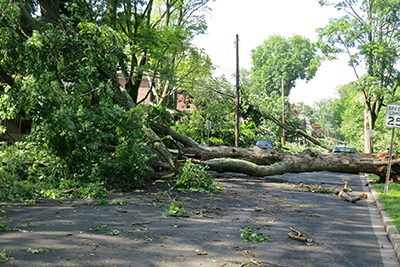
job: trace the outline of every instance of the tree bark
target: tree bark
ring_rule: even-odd
[[[295,173],[319,171],[327,171],[347,173],[358,173],[360,172],[373,173],[381,177],[385,177],[388,159],[379,157],[373,154],[340,154],[322,153],[311,150],[306,150],[298,155],[288,155],[273,151],[260,151],[252,152],[253,158],[262,159],[264,163],[259,165],[253,161],[243,159],[243,157],[232,157],[232,154],[239,154],[234,152],[227,153],[225,158],[221,157],[203,161],[199,161],[199,163],[209,165],[211,170],[222,172],[228,171],[239,172],[254,176],[263,176],[278,175],[286,173]],[[392,161],[394,165],[399,165],[400,159],[398,158]],[[209,157],[215,153],[210,152],[205,154]],[[265,163],[269,161],[276,161],[271,164]],[[393,171],[392,174],[397,176],[397,171]]]
[[[38,1],[40,5],[42,17],[45,21],[53,24],[57,23],[59,19],[59,0],[38,0]]]
[[[280,175],[286,173],[295,173],[319,171],[328,171],[346,173],[356,173],[363,172],[377,174],[384,182],[388,163],[388,151],[378,154],[358,154],[336,153],[322,153],[312,150],[306,150],[297,155],[290,155],[281,153],[272,149],[263,150],[257,147],[247,148],[225,147],[226,146],[212,147],[206,147],[199,144],[192,139],[169,128],[161,125],[152,124],[151,126],[154,131],[164,136],[169,136],[183,146],[176,149],[170,149],[170,153],[188,158],[192,158],[195,163],[209,166],[211,170],[222,172],[237,172],[246,174],[257,177],[275,175]],[[400,158],[395,154],[392,161],[391,176],[396,177],[400,176]]]
[[[369,135],[369,132],[372,128],[372,117],[371,110],[370,110],[367,105],[364,110],[364,152],[367,153],[373,153]]]

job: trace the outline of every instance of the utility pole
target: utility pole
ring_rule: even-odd
[[[282,79],[282,121],[284,125],[285,123],[285,111],[284,94],[284,79]],[[282,134],[283,134],[282,137],[282,146],[285,146],[285,130],[283,127]]]
[[[239,95],[239,88],[240,90],[239,84],[240,80],[239,73],[239,38],[237,33],[236,36],[236,97],[235,116],[235,146],[239,148],[239,109],[240,102]]]

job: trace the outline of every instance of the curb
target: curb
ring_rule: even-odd
[[[381,201],[380,200],[379,196],[374,187],[369,183],[368,176],[367,174],[363,174],[366,182],[369,188],[376,205],[378,211],[381,218],[387,235],[393,247],[395,253],[399,262],[400,262],[400,237],[399,233],[386,211]],[[360,176],[362,175],[361,173]]]

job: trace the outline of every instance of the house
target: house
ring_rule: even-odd
[[[148,79],[142,79],[140,85],[138,92],[138,96],[137,100],[140,101],[141,101],[144,99],[143,103],[146,105],[151,105],[153,102],[153,95],[151,91],[151,88],[150,83]],[[119,75],[117,75],[118,82],[124,87],[125,87],[126,83],[126,79],[123,77]]]
[[[23,140],[23,135],[30,133],[32,121],[26,119],[21,115],[20,115],[13,119],[0,120],[0,126],[4,126],[7,128],[3,134],[0,134],[0,141],[4,141],[10,143],[12,143]],[[153,95],[151,89],[150,82],[146,79],[142,79],[139,89],[138,96],[138,101],[145,100],[142,102],[146,105],[153,105]],[[182,111],[193,110],[195,105],[188,103],[192,100],[188,98],[184,93],[178,93],[174,95],[174,100],[176,104],[176,109]],[[121,85],[125,86],[127,80],[122,77],[118,76],[118,80]],[[0,92],[4,92],[4,88],[7,84],[0,83]]]
[[[150,83],[148,79],[142,79],[141,82],[138,92],[138,96],[137,101],[140,102],[143,100],[145,101],[141,102],[147,105],[153,105],[154,101],[153,100],[153,94],[151,90],[152,90]],[[195,107],[194,105],[190,103],[193,100],[190,98],[188,98],[184,92],[180,92],[178,93],[174,93],[171,99],[176,104],[175,108],[180,111],[188,111],[188,110],[192,111]],[[125,87],[126,83],[126,79],[122,76],[118,76],[118,80],[121,85]]]
[[[181,92],[176,94],[176,109],[180,111],[193,111],[194,107],[195,108],[194,104],[191,103],[192,99],[187,97],[186,94]]]

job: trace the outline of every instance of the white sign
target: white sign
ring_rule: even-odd
[[[207,120],[206,125],[207,129],[211,129],[211,121]]]
[[[400,128],[400,104],[387,104],[386,110],[386,114],[385,125],[387,127],[396,128]]]
[[[374,137],[374,130],[369,130],[369,137],[372,138]]]

